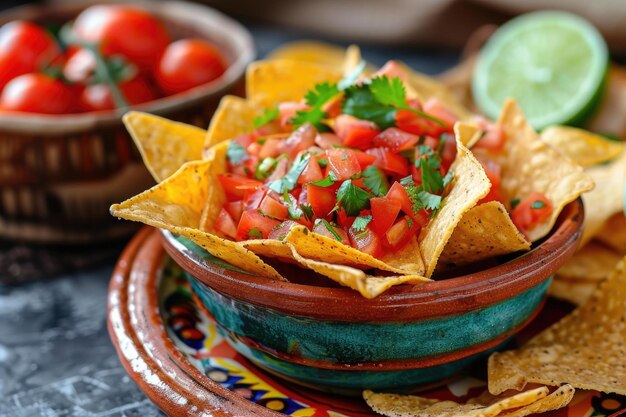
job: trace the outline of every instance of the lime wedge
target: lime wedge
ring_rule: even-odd
[[[592,113],[602,94],[608,66],[608,50],[603,38],[591,24],[576,15],[554,11],[545,11],[526,14],[510,21],[497,30],[480,52],[473,77],[472,86],[474,99],[481,111],[493,119],[497,118],[505,99],[511,97],[516,99],[533,127],[538,130],[553,124],[580,124]]]

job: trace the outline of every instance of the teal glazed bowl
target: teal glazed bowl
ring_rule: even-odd
[[[186,271],[194,293],[214,318],[221,332],[236,350],[266,371],[299,384],[338,394],[356,394],[364,389],[406,391],[450,379],[504,344],[535,317],[543,305],[551,277],[574,252],[580,237],[584,211],[580,199],[566,206],[549,236],[528,252],[489,268],[467,274],[413,286],[405,285],[395,287],[375,299],[366,299],[348,288],[314,285],[306,278],[307,272],[296,267],[282,271],[292,282],[282,282],[248,274],[213,257],[187,239],[164,232],[164,246],[169,255]]]

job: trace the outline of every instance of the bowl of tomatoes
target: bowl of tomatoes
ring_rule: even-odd
[[[0,237],[30,241],[66,243],[108,240],[128,235],[134,228],[112,221],[108,213],[109,205],[144,189],[153,182],[121,120],[121,115],[129,109],[145,111],[205,128],[222,95],[240,89],[245,68],[255,55],[254,43],[249,33],[241,24],[206,6],[174,1],[160,2],[107,3],[101,6],[92,0],[71,3],[16,8],[0,14],[0,188]]]

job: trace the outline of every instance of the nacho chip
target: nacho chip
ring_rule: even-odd
[[[558,409],[563,407],[569,403],[573,397],[574,389],[568,384],[548,395],[549,391],[547,387],[541,387],[510,396],[495,396],[485,393],[480,396],[470,400],[465,404],[460,404],[453,401],[445,401],[420,397],[412,395],[388,394],[379,394],[368,390],[364,391],[363,396],[368,405],[376,412],[385,416],[394,417],[480,417],[511,416],[521,417],[531,414]]]
[[[421,231],[419,241],[422,256],[426,269],[425,276],[429,277],[433,274],[439,258],[457,225],[468,211],[482,198],[488,194],[491,184],[482,166],[464,145],[457,140],[457,155],[455,161],[451,167],[453,174],[452,187],[450,192],[442,201],[441,208]]]
[[[273,50],[267,57],[270,60],[283,60],[298,61],[338,68],[344,64],[346,55],[346,51],[344,48],[328,43],[318,41],[306,40],[301,40],[285,44]]]
[[[577,251],[561,268],[556,275],[562,279],[593,281],[598,282],[607,278],[624,255],[623,253],[619,253],[604,245],[596,241],[592,241]]]
[[[489,359],[488,374],[489,391],[497,394],[509,389],[523,389],[527,383],[537,383],[549,385],[557,385],[568,383],[577,388],[598,390],[609,393],[626,394],[626,307],[626,257],[617,267],[585,304],[563,319],[536,336],[520,349],[501,353],[493,353]]]
[[[457,122],[454,127],[454,131],[456,136],[461,143],[470,149],[480,140],[482,136],[482,132],[478,125],[475,123],[467,121]]]
[[[597,288],[599,281],[586,281],[561,278],[557,275],[553,280],[548,290],[548,295],[558,299],[566,301],[578,306],[583,305],[590,297]]]
[[[621,254],[626,256],[626,218],[624,214],[619,213],[612,216],[597,235],[596,238],[601,242]]]
[[[173,121],[143,112],[131,111],[124,115],[122,119],[134,142],[139,150],[145,165],[155,180],[159,182],[173,174],[186,162],[200,159],[206,131],[197,127],[183,123]]]
[[[341,68],[331,68],[327,66],[308,62],[285,60],[270,60],[268,61],[256,61],[249,65],[246,74],[247,97],[254,103],[264,108],[273,106],[280,102],[287,101],[294,101],[298,102],[317,84],[323,82],[336,82],[342,78]]]
[[[455,229],[444,249],[439,261],[443,264],[459,266],[510,253],[529,250],[531,245],[514,225],[503,204],[497,201],[492,201],[474,207],[465,214]]]
[[[204,143],[205,151],[205,155],[210,147],[224,141],[248,132],[252,129],[254,119],[263,111],[262,107],[258,106],[251,102],[240,97],[227,95],[222,98],[211,120]]]
[[[566,126],[553,126],[544,130],[540,135],[542,140],[555,148],[575,162],[584,167],[592,166],[596,164],[607,162],[621,155],[624,151],[624,146],[622,143],[610,140],[603,137],[582,129]]]
[[[284,280],[282,276],[270,266],[266,264],[255,254],[237,243],[229,241],[199,230],[200,218],[207,198],[212,160],[188,162],[184,165],[170,177],[150,189],[119,204],[111,205],[111,215],[129,220],[142,222],[155,227],[165,229],[188,238],[215,256],[251,273],[275,279]]]
[[[514,198],[518,198],[522,200],[533,192],[541,192],[552,202],[553,210],[550,218],[538,224],[528,231],[528,237],[531,242],[535,242],[548,234],[554,225],[558,216],[564,207],[585,192],[593,189],[594,183],[580,166],[564,156],[541,140],[525,119],[518,104],[509,99],[504,106],[498,122],[501,126],[505,135],[504,149],[502,153],[493,155],[493,159],[501,165],[501,190],[506,202]]]

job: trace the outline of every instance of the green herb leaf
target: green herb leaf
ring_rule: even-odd
[[[363,184],[369,189],[370,189],[375,196],[385,196],[389,189],[389,183],[386,176],[382,170],[376,166],[370,165],[362,172]]]
[[[543,201],[539,200],[535,200],[532,204],[531,202],[531,208],[534,209],[540,209],[545,207],[546,205]]]
[[[228,145],[227,150],[227,157],[229,161],[233,164],[238,164],[242,162],[248,158],[248,154],[245,148],[241,145],[231,140]]]
[[[515,209],[519,204],[521,202],[520,198],[514,198],[510,200],[510,203],[511,209]]]
[[[346,89],[346,98],[343,104],[343,112],[351,115],[360,119],[373,121],[376,125],[382,129],[395,126],[395,119],[396,109],[392,106],[383,104],[378,101],[367,84],[357,86],[352,86]]]
[[[303,213],[308,220],[312,220],[314,216],[314,213],[311,205],[306,203],[300,205],[300,208]]]
[[[358,216],[354,221],[351,227],[355,232],[360,232],[358,233],[365,231],[366,227],[372,220],[372,215],[367,215],[369,216]]]
[[[291,195],[286,190],[283,194],[282,199],[286,203],[288,210],[288,215],[290,219],[295,220],[299,220],[304,213],[302,209],[298,206],[298,201]]]
[[[299,155],[294,161],[291,167],[285,177],[275,180],[268,184],[269,188],[281,194],[282,194],[286,191],[290,191],[294,189],[297,183],[298,179],[306,167],[311,157],[309,153],[304,153],[306,154]]]
[[[319,218],[315,221],[314,226],[321,224],[340,242],[344,241],[343,240],[342,238],[337,232],[334,228],[327,220],[320,218]]]
[[[263,237],[262,233],[257,227],[253,227],[248,233],[248,237],[253,238],[261,238]]]
[[[267,124],[278,118],[280,114],[280,112],[277,106],[272,107],[274,108],[266,108],[261,116],[256,117],[253,121],[254,128],[258,128]]]
[[[417,213],[419,210],[424,209],[431,211],[431,215],[440,208],[442,199],[440,195],[433,194],[424,190],[423,185],[417,186],[410,175],[401,179],[400,184],[404,187],[411,202],[413,212]]]
[[[436,193],[442,191],[444,187],[443,180],[440,170],[440,163],[437,157],[433,156],[434,157],[424,157],[419,159],[422,182],[422,186],[425,191],[432,193]]]
[[[444,189],[450,182],[451,182],[454,176],[452,170],[451,170],[443,177],[443,181],[442,181]]]
[[[318,161],[317,161],[321,168],[325,168],[328,164],[328,160],[326,159],[318,159]]]
[[[437,211],[440,207],[442,199],[440,195],[433,194],[423,190],[418,192],[417,196],[421,204],[425,209],[433,211]]]
[[[331,186],[337,181],[337,177],[333,171],[329,171],[328,176],[325,178],[321,180],[313,182],[310,182],[310,184],[321,187],[327,187]]]
[[[346,75],[343,79],[339,81],[338,86],[339,90],[344,90],[354,84],[365,68],[366,66],[366,62],[362,60],[354,70],[350,74]]]
[[[382,104],[392,106],[398,108],[403,108],[407,107],[406,100],[406,92],[402,80],[398,77],[390,78],[386,76],[380,76],[371,80],[369,88],[377,101]]]
[[[327,117],[326,113],[322,110],[322,106],[328,101],[337,95],[340,91],[336,84],[330,84],[326,82],[315,85],[314,89],[308,92],[305,96],[306,103],[312,109],[303,111],[297,111],[296,116],[292,117],[291,121],[296,127],[306,123],[310,123],[316,127],[318,131],[327,131],[328,127],[322,123],[322,119]]]
[[[350,216],[357,216],[361,210],[369,206],[369,199],[373,197],[373,195],[362,189],[352,184],[352,180],[347,180],[342,183],[337,192],[337,205],[341,205],[345,211]]]
[[[271,157],[265,157],[262,161],[258,163],[254,173],[254,178],[258,180],[262,181],[266,179],[270,176],[270,171],[275,167],[277,160]]]

